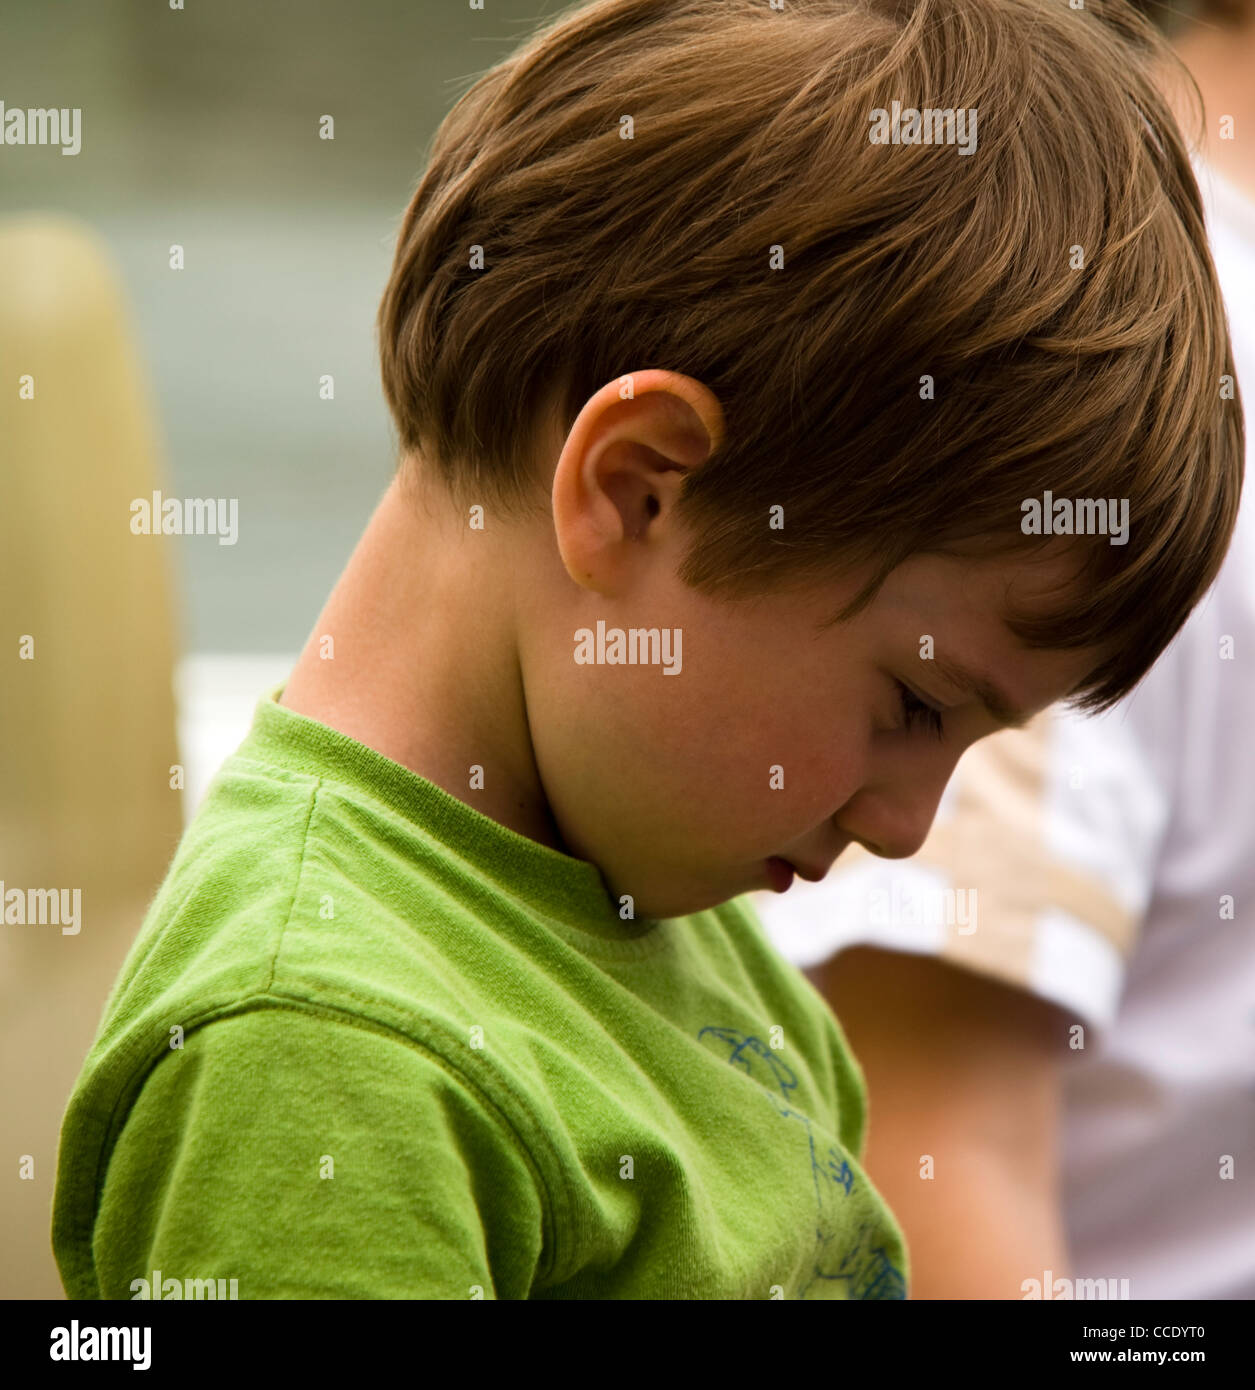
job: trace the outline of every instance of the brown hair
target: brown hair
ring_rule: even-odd
[[[704,381],[725,410],[726,440],[685,482],[678,506],[695,539],[680,576],[703,592],[740,596],[870,563],[875,576],[843,617],[863,608],[896,565],[916,552],[1002,553],[1060,544],[1021,533],[1022,502],[1028,498],[1128,498],[1130,543],[1076,537],[1080,580],[1055,614],[1006,614],[1009,627],[1029,647],[1095,647],[1110,655],[1073,694],[1083,708],[1106,708],[1140,681],[1215,577],[1235,522],[1242,479],[1243,427],[1239,398],[1221,399],[1221,376],[1234,376],[1225,319],[1187,149],[1150,73],[1166,44],[1124,0],[1088,0],[1080,11],[1050,0],[791,0],[778,12],[759,0],[601,0],[555,21],[474,84],[443,122],[402,227],[379,318],[384,388],[405,450],[422,452],[458,496],[509,507],[539,504],[532,452],[549,400],[568,429],[590,394],[627,372],[662,366]],[[901,106],[977,109],[978,148],[967,156],[953,144],[872,144],[872,111]],[[484,269],[471,269],[471,246],[483,246]],[[783,507],[784,529],[768,525],[772,506]]]

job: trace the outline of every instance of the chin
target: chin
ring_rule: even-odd
[[[635,904],[637,918],[663,919],[687,916],[716,907],[749,890],[740,886],[729,889],[693,886],[679,887],[662,891],[649,901],[638,899]]]

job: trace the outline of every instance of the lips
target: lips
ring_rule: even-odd
[[[777,892],[784,892],[791,886],[796,870],[790,862],[778,857],[771,857],[766,862],[770,883],[773,890]]]
[[[832,865],[849,843],[847,839],[826,867],[815,868],[778,856],[774,856],[766,862],[775,876],[782,877],[787,870],[790,883],[793,875],[809,882],[820,882],[826,877]],[[788,885],[787,881],[782,889],[778,887],[776,891],[783,891]]]

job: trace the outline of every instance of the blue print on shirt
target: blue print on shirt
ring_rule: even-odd
[[[698,1031],[699,1040],[710,1039],[728,1048],[728,1060],[760,1084],[781,1118],[802,1124],[806,1133],[816,1205],[816,1247],[811,1269],[804,1278],[797,1297],[804,1299],[816,1295],[824,1283],[843,1282],[847,1298],[869,1300],[906,1298],[903,1274],[889,1258],[883,1246],[883,1229],[879,1222],[869,1217],[850,1230],[849,1217],[838,1210],[857,1188],[855,1173],[841,1151],[831,1144],[821,1151],[809,1117],[789,1103],[797,1086],[797,1076],[777,1054],[759,1038],[731,1028],[708,1026]]]

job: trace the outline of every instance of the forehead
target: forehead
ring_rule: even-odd
[[[892,572],[867,614],[871,621],[913,641],[931,636],[940,667],[950,660],[995,684],[1021,712],[1032,712],[1067,695],[1097,667],[1101,654],[1091,649],[1052,650],[1027,648],[1006,625],[1008,610],[1023,614],[1056,609],[1075,588],[1078,571],[1075,556],[1058,551],[1005,557],[970,558],[945,555],[915,555]]]
[[[1070,594],[1080,593],[1081,571],[1080,558],[1073,550],[1058,545],[1004,555],[966,556],[947,554],[920,554],[909,557],[890,574],[880,595],[887,608],[909,608],[955,621],[962,618],[1005,630],[1004,617],[1010,610],[1022,613],[1051,610],[1066,605]],[[1008,641],[1016,640],[1006,631]]]

